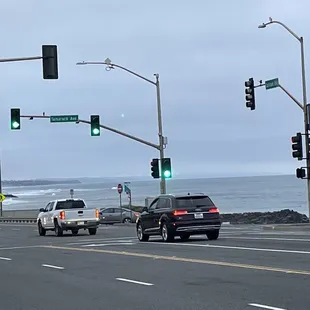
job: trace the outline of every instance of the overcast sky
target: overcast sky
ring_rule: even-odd
[[[1,2],[1,58],[40,56],[42,44],[57,44],[59,56],[59,79],[47,81],[42,78],[41,60],[15,63],[1,63],[0,78],[0,129],[1,153],[4,179],[23,178],[95,176],[150,176],[150,160],[158,155],[157,150],[107,131],[102,131],[100,137],[90,137],[90,126],[76,123],[52,124],[47,120],[22,120],[21,131],[10,131],[10,107],[21,107],[21,114],[78,114],[81,119],[89,119],[90,114],[100,114],[101,123],[158,144],[155,86],[119,70],[105,71],[103,66],[75,66],[76,61],[103,61],[108,58],[153,80],[153,73],[160,73],[164,136],[169,137],[165,155],[172,158],[174,176],[215,176],[277,174],[292,174],[301,163],[291,157],[291,136],[303,129],[303,114],[299,107],[279,89],[266,91],[263,87],[256,89],[256,111],[251,111],[245,107],[244,81],[251,77],[257,81],[278,77],[283,85],[301,101],[300,47],[298,41],[278,25],[271,25],[264,29],[256,28],[260,23],[267,22],[270,16],[285,23],[305,39],[307,66],[310,55],[309,1],[263,0],[258,1],[160,0],[155,2],[139,0],[87,1],[78,0],[74,1],[11,0]]]

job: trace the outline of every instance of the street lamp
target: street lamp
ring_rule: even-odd
[[[304,45],[303,37],[300,37],[284,24],[282,22],[274,20],[270,17],[269,22],[260,24],[257,28],[267,28],[265,27],[271,24],[278,24],[284,28],[294,37],[299,41],[301,50],[301,65],[302,81],[303,103],[304,122],[305,136],[305,142],[306,156],[307,176],[308,202],[309,218],[310,216],[310,168],[309,145],[309,139],[308,132],[309,128],[308,121],[307,100],[306,81],[305,68]]]
[[[87,61],[77,62],[76,65],[91,65],[89,64],[98,65],[106,65],[106,70],[109,71],[112,69],[118,68],[131,74],[152,84],[156,87],[157,108],[158,120],[158,128],[159,144],[160,160],[162,164],[164,157],[164,151],[166,144],[165,139],[163,135],[162,117],[161,106],[160,95],[160,91],[159,74],[154,74],[155,78],[155,82],[139,74],[120,65],[114,63],[108,58],[104,61]],[[160,184],[160,190],[161,194],[166,194],[166,182],[165,177],[162,173]]]

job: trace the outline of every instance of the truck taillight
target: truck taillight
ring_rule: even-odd
[[[96,218],[99,218],[99,210],[97,209],[95,210]]]
[[[62,220],[66,219],[65,218],[65,211],[60,211],[59,218]]]

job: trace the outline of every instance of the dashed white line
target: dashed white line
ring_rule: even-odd
[[[10,261],[13,259],[5,257],[0,257],[0,260]]]
[[[254,303],[250,303],[249,306],[250,306],[263,309],[276,310],[287,310],[283,308],[281,308],[270,306],[259,304]]]
[[[310,239],[305,239],[301,238],[297,239],[291,238],[276,238],[272,237],[268,238],[262,237],[240,237],[236,236],[236,237],[225,236],[222,238],[229,239],[237,239],[254,240],[266,240],[283,241],[291,241],[306,242],[310,242]]]
[[[110,239],[112,241],[117,240],[132,239],[136,238],[134,237],[136,236],[130,237],[126,236],[128,237],[118,237],[110,238],[94,239],[96,238],[90,239],[81,239],[76,241],[78,242],[70,243],[65,243],[68,245],[76,245],[85,243],[94,242],[102,241],[105,242],[109,242]]]
[[[123,278],[116,278],[116,280],[130,283],[142,285],[148,286],[152,286],[155,284],[150,283],[137,281]]]
[[[12,228],[12,231],[20,231],[20,228]]]
[[[64,270],[66,268],[63,267],[51,265],[46,264],[42,264],[43,267],[51,268],[60,270]]]
[[[129,242],[118,242],[116,243],[110,243],[94,244],[85,244],[80,246],[83,247],[94,247],[111,246],[128,245],[132,245],[137,243]]]

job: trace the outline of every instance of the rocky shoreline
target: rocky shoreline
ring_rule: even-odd
[[[290,224],[305,223],[309,223],[309,218],[304,214],[299,213],[293,210],[285,209],[280,211],[268,212],[253,212],[241,213],[221,214],[222,222],[228,222],[231,224]]]
[[[287,209],[283,209],[283,210],[271,212],[253,212],[221,214],[221,218],[222,222],[228,222],[231,224],[290,224],[309,223],[309,218],[304,214],[299,213],[293,210]],[[141,206],[132,206],[133,211],[141,212],[143,207]],[[124,208],[130,208],[127,204]]]

